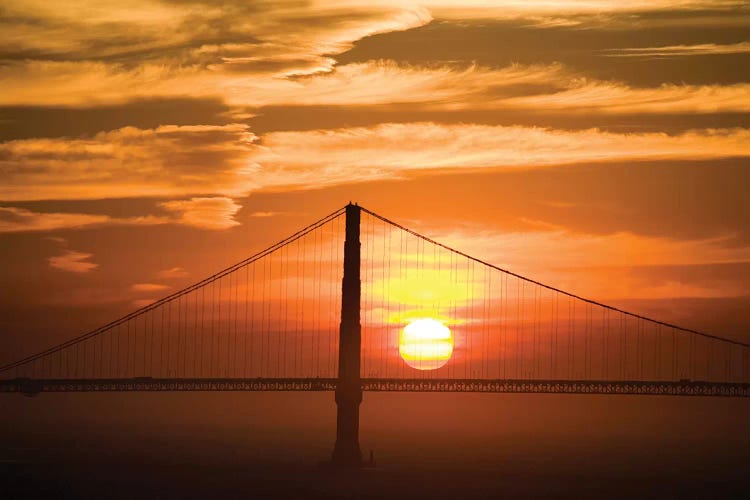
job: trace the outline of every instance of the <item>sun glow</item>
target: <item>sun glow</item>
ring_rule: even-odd
[[[453,339],[450,329],[438,320],[430,318],[421,318],[412,321],[401,330],[399,338],[399,353],[401,357],[410,367],[421,370],[433,370],[444,366],[451,357],[453,352]]]

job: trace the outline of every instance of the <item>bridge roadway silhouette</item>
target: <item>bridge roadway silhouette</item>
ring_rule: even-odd
[[[359,411],[363,391],[599,394],[750,397],[750,344],[670,324],[587,299],[500,268],[424,236],[364,208],[350,203],[262,252],[97,329],[0,368],[0,392],[34,395],[45,392],[191,391],[333,391],[337,407],[337,434],[332,463],[356,467],[363,464],[358,441]],[[453,354],[436,362],[435,348],[428,343],[405,347],[399,336],[400,327],[419,316],[437,318],[452,328]]]
[[[360,378],[361,390],[373,392],[464,392],[487,393],[541,393],[698,396],[750,397],[750,384],[713,382],[695,380],[663,381],[573,380],[495,379],[442,379],[428,378],[398,379]],[[290,392],[301,391],[336,391],[337,378],[173,378],[134,377],[130,378],[96,379],[38,379],[18,378],[0,382],[0,392],[19,392],[33,397],[41,392],[148,392],[169,391],[173,392],[252,391],[257,392],[280,391]]]

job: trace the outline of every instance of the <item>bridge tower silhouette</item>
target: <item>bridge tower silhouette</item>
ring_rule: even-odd
[[[361,294],[360,267],[361,262],[360,247],[360,207],[350,203],[346,208],[341,314],[338,366],[338,381],[335,393],[335,399],[337,406],[337,425],[336,440],[332,458],[334,465],[359,467],[362,461],[359,443],[359,408],[362,401],[362,390],[360,378],[361,360],[361,326],[360,322]]]
[[[333,391],[338,415],[331,463],[347,467],[360,467],[359,413],[364,391],[602,394],[635,395],[750,397],[750,344],[661,321],[592,300],[515,273],[434,240],[360,206],[350,203],[264,250],[221,271],[84,334],[60,343],[59,339],[30,339],[20,349],[33,354],[0,366],[0,392],[34,395],[44,392],[191,391]],[[451,328],[452,353],[439,364],[422,360],[424,346],[403,347],[400,338],[405,326],[419,318],[432,318]],[[42,341],[53,345],[39,351]]]

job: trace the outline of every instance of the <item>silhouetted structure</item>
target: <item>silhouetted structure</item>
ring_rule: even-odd
[[[359,444],[359,409],[362,399],[362,391],[360,377],[361,335],[360,312],[361,289],[360,272],[360,207],[350,203],[346,208],[346,216],[344,254],[344,272],[342,282],[342,294],[341,321],[339,334],[338,381],[335,392],[335,399],[337,406],[337,427],[336,440],[332,458],[333,463],[340,466],[357,467],[361,466],[361,452]]]
[[[435,241],[357,205],[349,204],[272,246],[201,281],[90,332],[0,368],[0,391],[34,395],[44,392],[117,391],[334,391],[337,408],[336,440],[331,462],[337,466],[360,467],[363,463],[359,442],[359,411],[364,391],[608,394],[750,397],[750,345],[648,318],[569,293],[493,265]],[[411,317],[402,312],[405,293],[389,295],[398,286],[407,291],[426,291],[416,312],[435,311],[452,319],[458,355],[432,371],[417,370],[399,357],[398,331]],[[452,295],[430,299],[432,288],[450,290]]]

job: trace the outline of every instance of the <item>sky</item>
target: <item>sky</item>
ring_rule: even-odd
[[[750,318],[736,313],[747,304],[750,263],[748,180],[750,89],[750,10],[745,2],[722,0],[495,2],[294,1],[234,2],[144,0],[132,2],[68,2],[6,1],[1,5],[0,78],[0,217],[3,329],[21,344],[9,351],[19,356],[45,344],[34,340],[48,324],[61,325],[60,340],[196,281],[271,244],[351,200],[489,262],[579,294],[741,339]]]
[[[0,0],[0,364],[22,357],[96,327],[241,260],[352,201],[483,260],[577,294],[660,319],[742,341],[750,341],[750,11],[748,2],[729,0],[606,0],[265,1],[160,0],[86,1]]]

